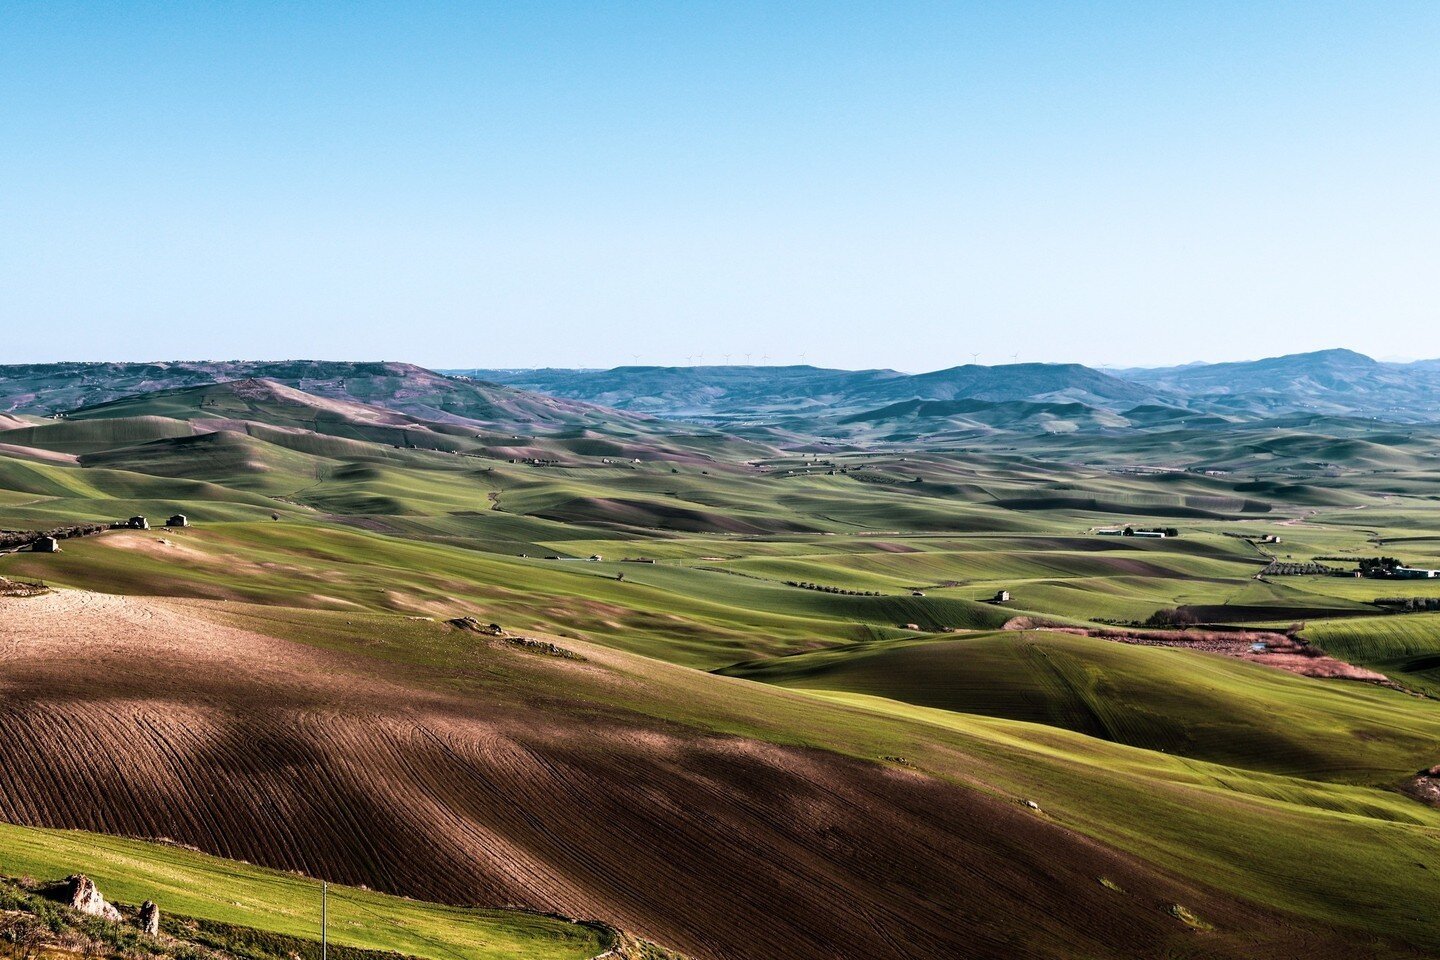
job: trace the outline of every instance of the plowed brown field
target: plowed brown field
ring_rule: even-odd
[[[44,597],[0,601],[0,818],[24,824],[73,827],[191,844],[212,853],[444,902],[517,905],[606,920],[704,960],[1092,957],[1273,957],[1357,955],[1337,938],[1154,871],[1004,799],[921,775],[827,753],[714,734],[496,681],[480,693],[384,668],[370,657],[277,639],[217,622],[219,606],[59,591]],[[562,641],[590,657],[585,663],[502,649],[530,672],[582,671],[623,685],[647,683],[626,655]],[[1182,903],[1220,929],[1199,934],[1166,913],[1170,903]],[[1098,882],[1103,876],[1131,893],[1122,897]]]

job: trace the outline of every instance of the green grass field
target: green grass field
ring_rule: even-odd
[[[1381,617],[1319,622],[1308,625],[1304,635],[1333,655],[1381,671],[1408,687],[1440,698],[1440,614],[1397,614]]]
[[[956,712],[1013,719],[1060,727],[1117,743],[1249,769],[1318,780],[1388,786],[1429,760],[1440,737],[1440,703],[1416,702],[1402,693],[1348,682],[1311,680],[1247,662],[1183,650],[1123,644],[1095,638],[1040,632],[1005,632],[948,638],[881,641],[776,658],[730,668],[725,674],[807,689],[863,694]]]
[[[79,832],[28,828],[0,823],[0,875],[58,879],[80,872],[90,875],[107,899],[132,904],[154,899],[164,912],[318,940],[320,928],[320,884],[316,880],[221,859],[177,847]],[[465,909],[425,903],[344,886],[331,886],[328,895],[328,934],[333,943],[438,960],[514,960],[519,957],[541,960],[580,960],[601,954],[608,946],[605,935],[590,927],[514,911]]]

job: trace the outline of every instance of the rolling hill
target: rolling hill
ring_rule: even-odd
[[[449,377],[409,364],[389,362],[286,361],[181,361],[156,363],[76,363],[0,365],[0,412],[50,415],[105,404],[128,396],[246,380],[267,380],[323,398],[386,407],[426,421],[486,422],[497,430],[546,430],[573,427],[637,428],[639,420],[587,405],[466,378]]]
[[[1271,417],[1301,411],[1343,416],[1367,416],[1402,422],[1432,421],[1440,416],[1440,373],[1426,363],[1404,364],[1380,362],[1350,350],[1336,349],[1250,361],[1120,371],[1125,378],[1186,399],[1190,405],[1215,411]]]
[[[848,439],[864,439],[895,443],[916,441],[941,442],[974,434],[983,435],[999,430],[1027,433],[1067,433],[1079,431],[1116,430],[1130,426],[1130,421],[1121,415],[1078,402],[990,401],[975,399],[951,400],[926,400],[914,399],[840,418],[833,425],[822,428],[828,433],[846,435]]]
[[[1383,419],[1406,424],[1440,420],[1440,373],[1433,362],[1383,363],[1349,350],[1328,350],[1245,362],[1187,365],[1178,367],[1099,370],[1076,364],[1020,363],[991,366],[969,364],[922,374],[906,374],[891,370],[844,371],[804,366],[621,367],[610,370],[472,370],[467,374],[557,397],[668,417],[738,423],[783,423],[786,430],[807,433],[805,418],[818,417],[822,421],[807,432],[824,434],[824,419],[850,416],[910,401],[958,401],[1075,403],[1124,415],[1134,429],[1184,423],[1191,427],[1223,427],[1238,420],[1253,421],[1302,414]],[[1029,429],[1022,419],[1003,426],[1020,432]]]
[[[319,957],[319,884],[311,878],[214,857],[170,842],[146,842],[81,831],[37,829],[0,822],[0,876],[54,881],[82,871],[94,880],[107,900],[133,907],[149,899],[161,904],[161,929],[166,936],[191,933],[227,935],[249,957]],[[329,950],[344,957],[371,950],[365,960],[393,960],[397,955],[437,960],[516,960],[590,960],[620,939],[606,929],[516,910],[478,910],[430,903],[331,884],[326,898]],[[205,954],[187,942],[177,950],[173,942],[147,943],[138,943],[158,949],[148,955],[182,958]]]
[[[103,383],[80,384],[96,401],[49,417],[15,416],[0,428],[0,593],[0,768],[19,772],[0,791],[0,834],[43,865],[62,843],[34,829],[62,827],[124,837],[136,877],[235,866],[235,902],[272,892],[275,935],[292,933],[309,876],[371,888],[369,907],[404,915],[384,935],[397,946],[454,917],[418,954],[488,958],[469,911],[397,907],[387,893],[463,908],[517,907],[608,924],[699,960],[949,957],[1418,957],[1440,951],[1440,928],[1419,904],[1435,899],[1440,812],[1416,785],[1438,760],[1431,614],[1380,614],[1377,597],[1440,598],[1440,581],[1380,581],[1347,575],[1360,558],[1385,555],[1440,569],[1434,510],[1440,439],[1434,428],[1305,411],[1255,422],[1123,393],[1077,369],[1009,370],[1016,393],[1066,384],[1090,398],[860,400],[894,378],[864,373],[844,387],[857,408],[757,413],[733,433],[575,404],[580,419],[529,425],[466,417],[410,395],[403,376],[355,368],[353,381],[249,376],[107,396]],[[1148,619],[1183,615],[1219,635],[1240,625],[1294,633],[1376,671],[1297,675],[1263,663],[1061,632],[1130,636]],[[961,367],[921,383],[935,392],[1001,390],[990,373]],[[192,522],[176,530],[66,527],[177,512]],[[416,392],[465,397],[469,381],[415,374]],[[192,906],[229,923],[236,907],[200,898]],[[30,548],[47,529],[64,534],[55,553]],[[737,372],[733,389],[786,392]],[[115,867],[110,840],[93,840],[103,868]],[[260,866],[303,874],[272,884]],[[1165,537],[1103,535],[1125,525]]]
[[[13,822],[173,838],[217,854],[431,900],[512,904],[607,921],[696,957],[829,958],[835,943],[876,958],[965,955],[979,957],[1153,956],[1158,944],[1185,951],[1197,935],[1183,916],[1202,918],[1207,956],[1340,956],[1354,950],[1356,931],[1278,914],[1084,836],[1066,788],[1041,789],[1046,815],[1025,808],[1013,779],[1065,764],[1038,737],[1019,766],[996,755],[985,726],[961,735],[562,639],[557,649],[494,640],[435,621],[110,597],[69,591],[1,602],[0,636],[15,653],[0,663],[8,687],[0,756],[9,769],[27,771],[0,799],[0,815]],[[1142,810],[1178,787],[1166,772],[1120,791]],[[1243,828],[1266,803],[1233,794],[1223,837]],[[1342,852],[1343,866],[1384,887],[1383,874]],[[74,643],[99,629],[107,639],[103,648]],[[1405,954],[1368,937],[1370,955]],[[160,671],[127,669],[138,662],[165,666]],[[920,748],[920,733],[945,747]]]
[[[1319,685],[1250,663],[1176,649],[1135,645],[1074,635],[1008,632],[958,638],[881,641],[736,665],[722,672],[789,686],[869,694],[924,706],[1054,725],[1119,743],[1230,765],[1326,780],[1385,782],[1401,771],[1427,763],[1440,732],[1440,706],[1428,704],[1414,711],[1404,695],[1388,690],[1363,691]],[[1251,731],[1268,728],[1277,702],[1284,702],[1287,721],[1257,739]],[[1368,742],[1364,751],[1353,748],[1357,738]]]
[[[805,413],[843,414],[914,399],[935,400],[976,399],[994,401],[1033,399],[1075,401],[1103,407],[1133,405],[1153,398],[1157,392],[1075,364],[1026,363],[995,367],[968,365],[921,375],[907,375],[888,370],[847,371],[801,366],[775,367],[702,366],[692,367],[622,367],[606,371],[574,370],[472,370],[463,373],[563,398],[603,404],[624,410],[640,410],[662,416],[693,419],[722,418],[744,420]]]

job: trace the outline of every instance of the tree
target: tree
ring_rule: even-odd
[[[1158,610],[1146,620],[1145,625],[1151,627],[1181,627],[1194,625],[1200,622],[1198,616],[1192,611],[1180,608]]]
[[[1380,557],[1376,558],[1363,558],[1359,560],[1358,567],[1362,575],[1369,577],[1384,577],[1393,575],[1395,569],[1404,565],[1399,559],[1391,557]]]

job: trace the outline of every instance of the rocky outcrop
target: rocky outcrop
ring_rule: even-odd
[[[82,874],[76,874],[68,879],[69,888],[67,905],[79,912],[117,923],[122,919],[118,910],[112,905],[106,902],[92,879]]]
[[[613,938],[613,944],[610,949],[594,958],[592,960],[689,960],[684,956],[662,947],[650,941],[639,938],[613,928],[608,928]]]
[[[555,657],[580,661],[587,660],[583,656],[553,643],[524,637],[507,637],[506,641],[512,645],[533,652]]]
[[[1403,788],[1406,793],[1418,800],[1431,806],[1440,807],[1440,764],[1420,771],[1405,784]]]
[[[498,624],[492,623],[488,625],[471,616],[464,616],[447,621],[452,627],[493,636],[504,636],[506,631]]]
[[[0,576],[0,597],[20,597],[39,596],[50,591],[43,583],[11,580]]]
[[[160,916],[158,907],[152,900],[145,900],[141,907],[138,916],[138,923],[145,934],[158,937]]]

